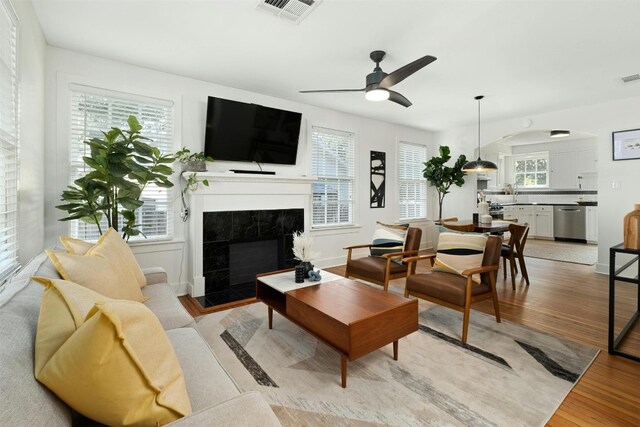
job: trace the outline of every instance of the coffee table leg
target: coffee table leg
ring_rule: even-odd
[[[272,329],[273,311],[274,310],[270,307],[268,307],[268,321],[269,329]]]
[[[395,361],[399,360],[398,359],[398,342],[397,340],[393,342],[393,356]]]
[[[341,355],[341,370],[342,388],[346,388],[347,376],[347,358],[345,355]]]

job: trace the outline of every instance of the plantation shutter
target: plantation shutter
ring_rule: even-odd
[[[399,164],[398,168],[399,180],[399,189],[400,219],[403,220],[419,218],[426,218],[427,202],[427,183],[423,175],[424,164],[427,160],[427,151],[425,146],[404,142],[399,142]]]
[[[18,268],[18,202],[17,198],[18,184],[18,122],[19,101],[17,71],[17,19],[9,3],[5,0],[0,0],[0,7],[0,285]]]
[[[70,172],[71,182],[92,170],[83,162],[82,157],[90,155],[90,147],[83,142],[94,137],[102,138],[102,131],[106,131],[113,127],[128,128],[127,119],[130,115],[134,115],[143,127],[140,134],[152,140],[146,142],[159,148],[163,154],[173,153],[173,102],[73,84],[70,86],[71,96],[70,155]],[[136,211],[136,222],[143,226],[139,227],[149,240],[158,240],[169,239],[172,235],[173,216],[172,207],[172,190],[149,184],[143,191],[141,199],[145,204]],[[70,222],[70,236],[85,240],[96,240],[99,236],[98,227],[76,220]],[[145,240],[144,236],[134,236],[130,240]],[[102,230],[106,230],[107,219],[103,219]]]
[[[355,147],[355,137],[353,133],[316,127],[312,127],[312,174],[317,178],[313,185],[312,227],[330,226],[339,226],[353,224],[354,155]]]

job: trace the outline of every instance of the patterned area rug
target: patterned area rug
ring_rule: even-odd
[[[526,257],[540,258],[558,261],[589,265],[593,265],[597,262],[598,254],[598,250],[597,245],[593,245],[567,242],[532,239],[528,239],[525,248],[524,253]]]
[[[348,364],[347,389],[340,387],[340,358],[337,353],[274,312],[274,330],[268,330],[266,305],[258,303],[198,318],[198,328],[242,391],[257,390],[263,394],[284,426],[355,426],[389,425],[410,426],[441,425],[488,426],[541,426],[547,421],[600,350],[507,322],[496,323],[494,317],[472,310],[468,344],[460,343],[462,313],[420,301],[419,331],[399,340],[399,361],[393,361],[391,344]]]

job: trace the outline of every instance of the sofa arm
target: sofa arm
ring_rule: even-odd
[[[159,267],[152,267],[150,268],[146,268],[142,269],[143,274],[144,274],[147,281],[147,285],[151,285],[161,283],[168,283],[167,273],[163,268]]]
[[[259,392],[255,391],[250,391],[223,402],[205,408],[193,413],[188,416],[172,422],[167,426],[180,427],[232,426],[235,427],[282,426],[275,414]]]

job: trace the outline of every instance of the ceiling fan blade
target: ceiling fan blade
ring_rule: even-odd
[[[299,91],[299,93],[326,93],[347,92],[360,92],[365,91],[365,87],[361,89],[345,89],[325,90],[307,90]]]
[[[435,61],[438,58],[428,55],[427,55],[408,64],[394,71],[388,75],[379,83],[379,87],[384,88],[389,88],[397,84],[424,67]]]
[[[399,93],[391,90],[389,90],[389,96],[388,100],[396,103],[401,105],[405,107],[410,107],[412,104],[408,99]]]

